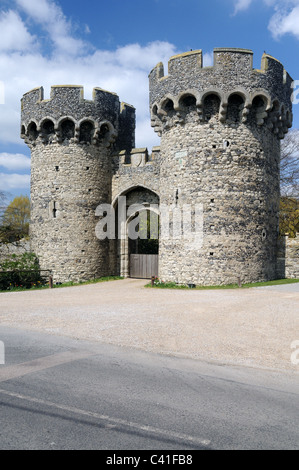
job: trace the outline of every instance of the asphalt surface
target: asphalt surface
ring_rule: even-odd
[[[219,449],[299,449],[299,284],[247,289],[200,291],[161,290],[144,288],[145,281],[129,279],[84,286],[0,294],[0,343],[5,351],[2,366],[0,349],[0,401],[1,413],[0,450],[153,450],[181,451]]]
[[[0,399],[1,415],[0,450],[112,450],[173,450],[185,453],[193,449],[299,449],[299,391],[298,376],[290,371],[280,372],[247,367],[213,364],[197,360],[151,353],[135,349],[32,331],[2,326],[0,335],[5,347],[5,365],[0,365]]]

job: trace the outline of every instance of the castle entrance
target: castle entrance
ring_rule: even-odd
[[[158,272],[159,232],[159,215],[153,211],[147,210],[142,210],[128,223],[133,223],[133,239],[130,235],[130,229],[128,230],[129,240],[130,268],[130,277],[149,279],[153,276],[158,276]],[[138,233],[137,239],[135,237]],[[135,230],[136,235],[134,233]]]
[[[117,202],[117,233],[119,234],[118,245],[118,271],[122,277],[127,277],[149,279],[153,276],[158,276],[159,231],[159,198],[157,194],[144,187],[138,186],[128,190],[120,195]],[[119,212],[123,214],[119,218]]]
[[[158,255],[150,255],[130,254],[130,277],[132,278],[151,279],[152,276],[158,277]]]

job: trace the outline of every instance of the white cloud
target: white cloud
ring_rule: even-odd
[[[299,39],[299,5],[291,8],[285,8],[278,6],[276,8],[276,12],[271,19],[269,24],[269,28],[274,38],[278,38],[286,34],[292,34]]]
[[[64,16],[62,12],[60,7],[52,1],[44,0],[16,0],[16,4],[22,8],[27,14],[40,23],[45,23],[48,21],[51,23],[56,19],[64,21]]]
[[[243,11],[249,8],[249,7],[252,3],[253,0],[235,0],[235,10],[234,12],[235,14],[239,12],[239,11]]]
[[[72,26],[71,22],[67,20],[61,8],[54,1],[48,0],[15,0],[20,9],[27,14],[29,18],[30,18],[38,24],[42,26],[45,31],[49,34],[50,38],[59,52],[74,55],[74,56],[86,50],[88,45],[80,39],[74,38],[72,34]]]
[[[173,46],[167,42],[155,41],[143,47],[138,44],[130,44],[126,46],[118,48],[114,54],[110,56],[110,62],[111,60],[115,63],[118,63],[127,68],[130,69],[130,68],[147,70],[149,72],[151,67],[155,64],[161,61],[161,56],[164,60],[169,53],[174,54],[174,46]]]
[[[148,147],[149,151],[153,146],[159,145],[160,140],[150,125],[148,75],[151,69],[161,60],[165,65],[165,75],[167,71],[167,61],[172,56],[181,52],[168,42],[155,41],[144,46],[137,44],[131,44],[112,50],[87,49],[87,53],[80,55],[82,42],[74,37],[72,26],[58,5],[48,0],[15,0],[20,12],[0,13],[0,38],[2,37],[1,18],[5,20],[5,36],[0,47],[0,82],[4,83],[5,97],[5,104],[0,104],[0,142],[7,145],[14,144],[20,145],[19,155],[0,154],[0,164],[2,168],[0,187],[6,191],[12,188],[29,188],[29,175],[21,175],[22,172],[29,172],[29,159],[24,155],[30,152],[20,137],[20,100],[23,94],[35,87],[44,86],[45,98],[50,98],[50,85],[69,84],[83,85],[85,98],[91,99],[93,87],[99,87],[117,93],[121,101],[131,104],[136,108],[136,147]],[[42,42],[51,38],[53,46],[50,54],[42,54]],[[34,36],[33,21],[47,31],[43,38]],[[28,14],[28,29],[24,24]],[[73,54],[68,54],[71,46]],[[6,175],[5,171],[15,173]]]
[[[32,49],[35,43],[35,37],[30,34],[21,18],[15,11],[9,10],[10,11],[0,13],[0,51],[26,51]]]
[[[273,7],[275,12],[270,19],[268,26],[269,31],[271,31],[273,37],[277,39],[286,34],[290,34],[294,35],[299,40],[299,0],[263,0],[263,3],[269,7]],[[255,0],[234,0],[235,9],[234,14],[247,10],[252,4]]]
[[[83,57],[71,57],[66,54],[62,56],[45,57],[39,53],[10,53],[0,52],[0,78],[5,84],[5,105],[0,105],[0,141],[8,143],[15,143],[22,144],[20,137],[20,100],[23,94],[35,87],[43,86],[45,90],[45,98],[49,98],[51,85],[66,84],[78,84],[84,86],[85,98],[91,99],[93,87],[100,87],[118,94],[121,101],[127,102],[135,107],[137,116],[136,145],[140,147],[158,145],[159,140],[150,125],[148,97],[149,93],[148,84],[148,75],[152,67],[162,60],[165,64],[170,57],[178,52],[171,43],[156,41],[143,47],[138,44],[134,44],[118,48],[114,51],[108,51],[98,50]],[[140,128],[138,124],[148,120],[148,130],[146,135]]]
[[[299,0],[263,0],[263,3],[269,7],[273,7],[275,12],[270,19],[268,26],[268,28],[272,34],[273,37],[277,39],[282,36],[286,34],[291,34],[299,39]],[[247,10],[252,4],[255,0],[234,0],[235,9],[234,14],[237,14],[238,12]]]
[[[30,186],[30,175],[12,174],[0,173],[0,186],[1,190],[6,191],[8,191],[14,189],[24,189],[28,190]]]
[[[17,154],[5,153],[0,153],[0,166],[1,166],[10,171],[26,170],[30,169],[30,163],[31,161],[29,157],[23,154],[15,153]]]

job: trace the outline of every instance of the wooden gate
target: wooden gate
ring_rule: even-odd
[[[140,278],[149,279],[153,276],[158,276],[158,255],[152,255],[130,254],[130,277],[135,278]]]

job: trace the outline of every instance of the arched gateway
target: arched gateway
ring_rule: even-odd
[[[154,191],[142,186],[135,186],[129,188],[118,195],[113,204],[115,212],[115,218],[117,238],[115,246],[117,265],[117,271],[124,277],[149,278],[153,276],[158,276],[159,225],[159,197]]]

